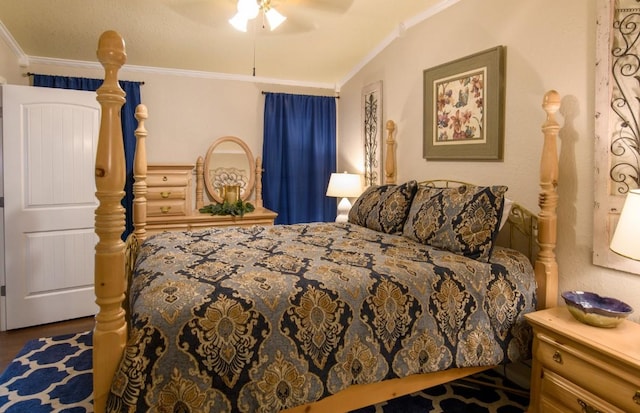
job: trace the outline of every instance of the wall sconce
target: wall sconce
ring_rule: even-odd
[[[623,208],[610,245],[610,249],[618,254],[631,259],[640,261],[640,189],[635,189],[628,192]]]
[[[327,190],[326,196],[342,198],[338,205],[338,214],[336,218],[336,222],[347,222],[348,218],[348,213],[352,206],[348,198],[357,197],[362,193],[362,177],[358,174],[350,174],[346,172],[342,173],[332,173],[330,179]]]

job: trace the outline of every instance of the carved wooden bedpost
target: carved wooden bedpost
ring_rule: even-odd
[[[256,208],[263,208],[262,189],[262,174],[263,170],[262,165],[262,160],[259,155],[256,159],[255,173],[256,177],[254,192],[255,190],[255,198]]]
[[[203,178],[204,170],[204,160],[202,156],[198,156],[196,163],[196,209],[200,209],[204,207],[204,176]]]
[[[396,126],[393,120],[387,120],[386,127],[388,134],[386,141],[386,148],[385,171],[385,184],[395,184],[397,179],[396,172],[396,164],[395,162],[396,156],[395,152],[396,148],[396,142],[394,134]]]
[[[101,34],[98,45],[97,56],[105,70],[105,79],[102,85],[97,91],[97,99],[101,106],[101,121],[95,167],[96,194],[99,204],[95,213],[95,231],[99,239],[96,246],[94,282],[96,301],[99,307],[93,337],[93,379],[94,409],[96,413],[104,412],[111,382],[122,355],[127,338],[127,327],[125,321],[125,313],[122,307],[125,289],[125,246],[121,236],[125,229],[125,213],[121,203],[124,193],[125,177],[126,173],[120,112],[125,100],[125,94],[118,84],[117,73],[126,60],[124,41],[120,35],[112,30]]]
[[[557,234],[557,217],[556,210],[558,202],[557,186],[558,172],[557,140],[560,127],[554,116],[560,106],[560,96],[554,89],[545,94],[542,105],[547,115],[546,120],[542,126],[544,137],[540,171],[540,186],[539,203],[540,211],[538,221],[538,234],[539,250],[535,264],[535,273],[538,286],[538,308],[548,308],[557,306],[558,282],[558,268],[554,250],[556,246]]]
[[[133,207],[133,215],[134,233],[139,243],[142,243],[146,238],[146,222],[147,214],[146,203],[147,185],[146,181],[147,175],[146,139],[148,134],[144,124],[148,116],[147,106],[140,104],[136,108],[135,116],[138,121],[138,125],[135,131],[135,135],[137,139],[134,161],[134,177],[133,192],[134,196]]]

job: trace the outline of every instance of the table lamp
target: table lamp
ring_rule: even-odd
[[[338,214],[336,218],[336,222],[347,222],[349,210],[351,209],[351,204],[348,198],[353,197],[358,197],[362,192],[362,177],[358,174],[350,174],[345,172],[343,173],[332,173],[329,182],[326,194],[328,196],[342,198],[338,205]]]
[[[631,259],[640,261],[640,189],[629,190],[624,204],[610,245],[610,249],[618,254]]]

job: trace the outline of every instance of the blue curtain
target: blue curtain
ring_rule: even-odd
[[[137,105],[141,103],[140,88],[141,82],[123,81],[119,81],[121,88],[126,92],[126,101],[121,111],[122,127],[125,154],[126,168],[126,173],[125,194],[122,203],[126,211],[126,226],[125,231],[122,236],[123,241],[133,230],[132,214],[133,196],[133,166],[136,143],[135,130],[137,126],[137,121],[135,118],[135,110]],[[33,86],[68,89],[92,91],[96,91],[103,83],[103,79],[96,79],[33,74]]]
[[[264,115],[263,165],[265,172],[263,176],[263,198],[265,207],[278,213],[275,224],[290,224],[323,221],[334,221],[336,214],[336,199],[325,196],[330,174],[336,170],[336,106],[335,97],[266,93]]]

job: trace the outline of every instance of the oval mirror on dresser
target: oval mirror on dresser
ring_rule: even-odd
[[[225,136],[218,139],[211,144],[205,156],[203,173],[205,185],[210,196],[217,202],[221,203],[224,199],[224,187],[239,185],[239,198],[244,201],[249,199],[255,184],[255,162],[251,151],[247,144],[238,137],[230,136]]]

